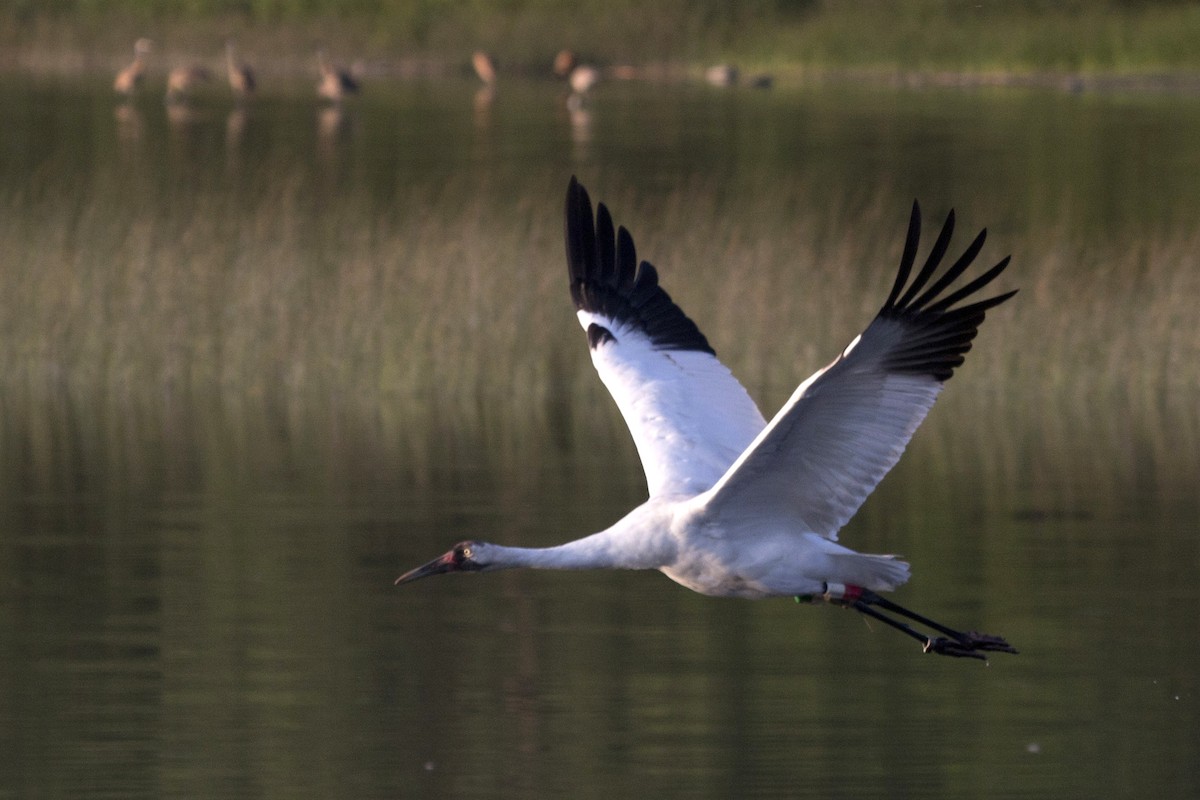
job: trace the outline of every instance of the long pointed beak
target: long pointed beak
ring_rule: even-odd
[[[394,585],[398,585],[434,575],[442,574],[456,569],[453,550],[425,564],[403,574],[395,580]]]

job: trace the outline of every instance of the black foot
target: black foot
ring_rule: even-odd
[[[978,651],[1000,652],[1014,654],[1020,653],[1002,637],[984,634],[972,631],[963,633],[963,644],[967,645]]]
[[[923,649],[928,652],[955,657],[968,657],[983,660],[987,660],[986,652],[1001,652],[1013,654],[1018,654],[1017,650],[1001,637],[971,632],[965,632],[959,640],[941,637],[927,639]]]
[[[956,657],[975,658],[981,660],[987,660],[987,655],[963,643],[943,637],[927,638],[923,648],[923,652]]]
[[[962,658],[973,658],[986,661],[988,652],[1019,653],[1002,637],[972,631],[964,632],[957,631],[913,612],[879,596],[873,592],[856,588],[849,597],[835,601],[852,607],[865,615],[878,620],[921,642],[924,652]],[[872,606],[880,607],[945,635],[931,637],[898,620],[882,613]]]

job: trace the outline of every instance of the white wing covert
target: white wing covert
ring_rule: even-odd
[[[638,262],[632,238],[624,226],[615,232],[607,207],[599,203],[594,221],[591,202],[586,190],[572,177],[567,193],[565,213],[566,252],[572,299],[586,334],[595,368],[617,404],[631,432],[645,472],[651,496],[697,494],[711,488],[765,426],[765,420],[744,388],[720,361],[699,329],[658,285],[657,272],[649,262]]]
[[[985,287],[1008,266],[1009,257],[957,290],[942,297],[942,293],[975,260],[987,236],[984,229],[956,262],[921,293],[936,272],[954,230],[954,212],[950,214],[922,269],[906,288],[916,254],[921,223],[919,206],[914,202],[905,248],[891,293],[873,322],[835,361],[806,380],[708,495],[706,507],[718,515],[727,507],[746,517],[789,522],[797,533],[812,532],[835,540],[838,531],[852,516],[895,463],[956,367],[961,366],[987,310],[1014,296],[1014,291],[955,308],[951,306]]]

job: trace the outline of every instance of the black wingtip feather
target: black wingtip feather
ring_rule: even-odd
[[[919,244],[921,223],[921,214],[918,201],[914,200],[904,249],[898,271],[897,278],[889,295],[883,306],[884,310],[892,308],[908,280],[916,255]]]
[[[584,305],[583,289],[585,284],[577,277],[588,272],[587,260],[594,252],[594,230],[590,199],[584,187],[572,176],[568,188],[565,205],[564,226],[564,234],[567,261],[571,276],[570,290],[576,309]]]
[[[916,277],[908,287],[904,294],[896,303],[902,306],[909,304],[918,291],[925,286],[929,279],[933,275],[945,254],[952,236],[955,224],[955,213],[952,209],[949,213],[939,236],[930,252],[923,267]]]
[[[694,350],[716,355],[704,335],[658,284],[657,272],[647,261],[638,262],[632,237],[623,226],[615,231],[611,215],[603,203],[598,204],[594,218],[589,194],[573,175],[568,185],[565,208],[565,230],[566,252],[571,295],[575,308],[603,315],[625,326],[634,327],[648,337],[655,348],[665,350]],[[616,335],[606,328],[593,324],[588,332],[589,345],[594,348],[616,339]]]
[[[909,279],[916,255],[920,223],[919,207],[915,202],[896,281],[887,300],[878,315],[879,319],[902,322],[910,330],[904,344],[891,353],[886,363],[888,369],[896,372],[922,374],[943,382],[962,364],[987,310],[1001,304],[1017,293],[1013,290],[959,307],[953,305],[972,296],[989,284],[1006,269],[1011,259],[1007,257],[965,285],[947,295],[941,295],[976,259],[986,238],[986,228],[975,238],[956,262],[947,269],[922,293],[918,294],[934,276],[949,244],[954,225],[954,212],[950,214],[922,269],[910,284]]]
[[[958,278],[971,264],[977,256],[986,240],[987,230],[983,229],[954,264],[942,274],[934,284],[919,297],[911,301],[910,306],[913,310],[925,307],[930,301],[938,296],[941,292]]]

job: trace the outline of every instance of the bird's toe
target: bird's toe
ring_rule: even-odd
[[[1015,654],[1019,652],[1002,637],[970,631],[964,634],[963,644],[977,650],[993,652],[1002,652]]]
[[[935,637],[927,640],[924,648],[924,652],[956,657],[965,657],[986,660],[986,656],[971,645],[951,639],[942,637]]]

